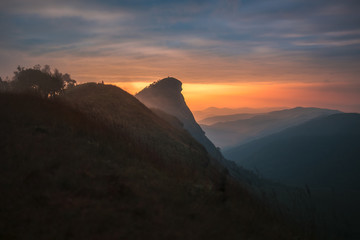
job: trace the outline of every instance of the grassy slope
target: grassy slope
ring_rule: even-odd
[[[66,94],[66,101],[51,101],[29,96],[6,94],[0,94],[0,130],[1,134],[0,143],[1,158],[0,179],[0,239],[7,239],[248,239],[292,239],[295,234],[290,227],[266,209],[244,189],[215,167],[202,146],[197,143],[185,132],[177,130],[151,112],[130,95],[116,87],[90,84],[77,87]],[[71,107],[67,101],[77,105]]]

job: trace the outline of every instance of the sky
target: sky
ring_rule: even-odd
[[[79,83],[94,81],[116,84],[133,94],[152,82],[168,76],[176,77],[183,82],[183,93],[190,108],[196,110],[212,106],[221,107],[237,107],[310,106],[334,108],[346,111],[360,112],[360,1],[354,0],[187,0],[180,1],[170,0],[71,0],[0,0],[0,77],[11,76],[18,65],[29,67],[48,64],[70,74]]]

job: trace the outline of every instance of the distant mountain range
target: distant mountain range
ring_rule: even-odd
[[[215,118],[221,122],[210,125],[201,125],[209,139],[214,142],[214,144],[224,149],[226,149],[243,144],[250,141],[275,133],[287,128],[303,123],[307,121],[321,116],[325,116],[337,113],[341,111],[316,108],[309,108],[297,107],[297,108],[281,110],[262,114],[246,115],[243,114],[239,115],[223,116]],[[230,118],[231,119],[238,119],[231,121],[223,121]]]
[[[199,121],[200,124],[205,125],[213,125],[213,124],[240,120],[249,119],[255,116],[260,115],[267,114],[265,113],[238,113],[240,114],[222,115],[214,116],[203,119]]]
[[[260,113],[264,113],[279,110],[285,109],[287,107],[275,107],[255,108],[244,107],[240,108],[224,108],[210,107],[203,110],[196,111],[192,111],[197,121],[201,122],[203,119],[212,117],[216,116],[225,115],[242,114],[244,113],[249,114]]]
[[[262,177],[278,181],[285,184],[300,186],[308,185],[312,187],[323,188],[335,188],[342,189],[347,188],[356,189],[360,189],[360,177],[359,173],[360,165],[360,121],[360,114],[336,114],[325,117],[321,117],[277,133],[228,150],[224,152],[225,156],[234,161],[240,165],[258,172]]]

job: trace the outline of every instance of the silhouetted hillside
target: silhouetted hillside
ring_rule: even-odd
[[[297,107],[297,108],[283,110],[257,115],[247,119],[242,119],[234,121],[224,122],[220,122],[209,126],[203,125],[201,126],[205,131],[207,136],[213,141],[215,145],[228,149],[228,148],[237,146],[245,143],[280,131],[293,126],[303,123],[307,121],[321,116],[325,116],[337,113],[341,113],[339,111],[326,109]]]
[[[174,78],[166,78],[153,83],[144,89],[135,96],[153,110],[152,111],[178,129],[186,129],[197,141],[203,145],[211,156],[229,171],[229,174],[234,177],[245,185],[251,185],[256,182],[260,185],[264,184],[258,182],[259,180],[255,174],[237,166],[231,161],[224,159],[221,153],[205,135],[204,133],[193,117],[192,113],[186,104],[185,100],[181,92],[182,90],[182,83],[178,80]]]
[[[136,97],[141,100],[150,107],[152,111],[178,129],[182,130],[186,129],[189,133],[203,145],[215,161],[221,164],[221,168],[225,167],[231,176],[241,183],[250,191],[258,194],[263,191],[267,191],[271,188],[272,184],[262,180],[254,173],[236,165],[235,163],[224,158],[220,152],[205,135],[195,120],[190,110],[186,104],[183,96],[181,93],[182,88],[181,87],[182,83],[178,80],[174,78],[165,78],[165,79],[155,82],[138,93]]]
[[[292,239],[299,234],[290,226],[270,211],[258,200],[250,195],[242,186],[231,179],[223,168],[209,158],[204,148],[191,137],[187,132],[175,127],[156,115],[131,95],[116,87],[96,84],[84,84],[67,91],[61,101],[44,99],[33,96],[9,94],[0,94],[0,148],[1,154],[0,165],[0,239],[250,239]]]
[[[159,109],[164,112],[168,114],[172,115],[176,117],[184,124],[184,128],[198,141],[203,145],[212,156],[219,159],[222,158],[221,154],[211,141],[206,137],[204,132],[195,120],[192,113],[188,107],[181,92],[182,90],[182,83],[178,80],[172,77],[168,77],[158,81],[154,83],[143,89],[143,90],[136,94],[136,97],[148,107],[155,109]]]

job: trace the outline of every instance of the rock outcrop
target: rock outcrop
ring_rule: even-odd
[[[222,156],[220,152],[210,140],[206,137],[205,133],[198,124],[195,119],[190,109],[189,109],[181,92],[182,90],[182,82],[175,78],[169,77],[153,83],[135,95],[138,99],[148,107],[154,109],[158,109],[176,117],[184,124],[184,128],[199,142],[204,146],[210,155],[218,159],[222,159]]]

